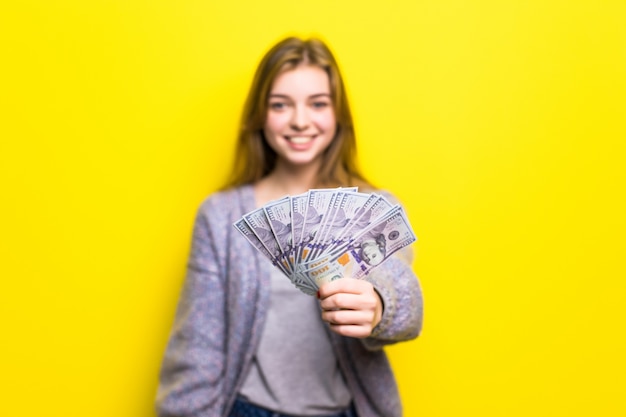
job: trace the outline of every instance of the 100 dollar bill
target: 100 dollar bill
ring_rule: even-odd
[[[294,274],[302,280],[307,281],[318,288],[325,283],[344,277],[350,277],[360,279],[394,253],[416,241],[415,235],[401,206],[395,206],[377,221],[370,225],[341,247],[337,248],[331,253],[325,254],[314,260],[299,265]]]

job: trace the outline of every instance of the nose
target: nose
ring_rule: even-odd
[[[299,131],[306,130],[309,126],[309,121],[310,123],[308,112],[305,106],[295,106],[292,116],[291,121],[290,120],[292,129]]]

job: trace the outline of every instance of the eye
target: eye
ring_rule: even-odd
[[[269,103],[269,108],[272,110],[279,111],[283,110],[287,107],[287,103],[278,101],[274,101]]]
[[[316,109],[322,109],[327,107],[331,105],[330,104],[328,101],[324,101],[318,100],[312,103],[312,107]]]

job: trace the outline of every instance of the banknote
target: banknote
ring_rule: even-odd
[[[291,268],[288,262],[286,261],[277,239],[273,232],[268,218],[263,207],[262,207],[244,215],[243,218],[253,232],[257,237],[261,243],[271,255],[273,264],[280,264],[282,269],[289,272]]]
[[[303,193],[290,198],[292,223],[292,247],[288,256],[291,265],[295,265],[296,259],[299,259],[300,242],[302,241],[303,229],[305,222],[306,224],[308,193]],[[315,214],[311,211],[310,215],[315,217]]]
[[[353,235],[352,231],[360,230],[367,226],[371,218],[371,209],[375,201],[380,198],[379,195],[354,192],[344,192],[333,208],[333,219],[329,226],[325,229],[324,237],[321,243],[317,245],[317,250],[316,257],[327,251],[331,251],[334,247],[339,246],[345,241],[349,240]],[[358,220],[363,219],[367,221]]]
[[[302,236],[299,251],[299,258],[297,262],[309,260],[309,255],[314,247],[314,243],[317,235],[323,223],[324,216],[327,212],[334,195],[339,191],[336,189],[313,189],[308,191],[307,203],[305,221],[303,225]]]
[[[375,194],[372,194],[372,198],[368,200],[362,209],[352,218],[350,223],[340,232],[338,237],[333,241],[328,243],[325,252],[334,251],[336,247],[340,247],[354,238],[354,236],[377,221],[392,209],[393,205],[383,196]]]
[[[288,277],[291,279],[295,286],[308,295],[314,295],[318,288],[312,284],[306,276],[295,275],[286,264],[278,259],[269,252],[266,247],[257,236],[244,218],[243,218],[234,223],[234,227],[261,253],[268,259]]]
[[[291,251],[292,245],[292,230],[291,201],[289,195],[279,200],[273,201],[262,207],[263,208],[272,232],[276,241],[276,245],[280,251],[281,254],[287,254]]]
[[[253,231],[244,218],[243,218],[234,223],[234,226],[248,241],[254,247],[268,259],[277,267],[284,273],[288,275],[290,271],[286,269],[280,264],[276,261],[275,257],[271,254]]]
[[[326,242],[326,238],[327,230],[333,227],[334,218],[338,209],[339,203],[343,197],[344,191],[339,190],[339,191],[332,193],[327,209],[324,213],[321,220],[320,225],[313,239],[309,242],[308,247],[310,250],[306,259],[315,259],[319,252]]]
[[[346,276],[360,279],[394,253],[415,241],[416,237],[401,206],[392,204],[382,195],[374,193],[360,193],[356,187],[330,189],[312,189],[305,193],[271,201],[262,207],[245,214],[233,226],[245,237],[248,242],[267,258],[288,277],[297,288],[309,295],[314,294],[321,284]]]
[[[362,278],[391,255],[414,242],[416,238],[401,206],[395,206],[381,218],[359,233],[342,247],[335,248],[334,252],[328,253],[313,260],[300,265],[295,273],[303,279],[307,279],[318,287],[327,282],[343,277]]]

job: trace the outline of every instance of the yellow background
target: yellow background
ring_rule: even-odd
[[[4,416],[152,416],[158,371],[183,278],[194,213],[201,200],[220,185],[228,172],[239,114],[255,66],[269,45],[288,34],[319,34],[330,42],[344,71],[355,115],[363,170],[376,183],[395,192],[403,200],[419,238],[415,269],[421,277],[426,299],[426,322],[421,339],[388,349],[399,380],[407,416],[626,416],[624,319],[625,267],[626,1],[342,1],[148,1],[60,0],[5,2],[0,7],[0,198],[0,413]]]

